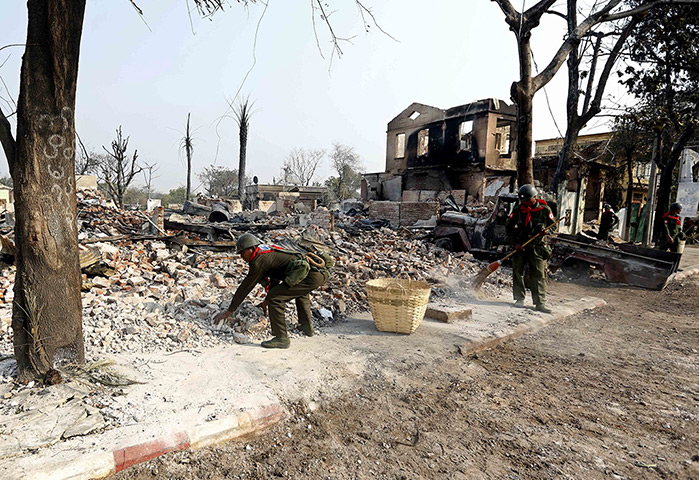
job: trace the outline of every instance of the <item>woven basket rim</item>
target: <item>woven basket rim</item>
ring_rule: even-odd
[[[383,278],[373,279],[366,282],[366,286],[379,289],[384,289],[392,284],[397,284],[410,290],[422,290],[431,289],[432,285],[427,282],[420,280],[415,280],[396,278],[385,277]]]

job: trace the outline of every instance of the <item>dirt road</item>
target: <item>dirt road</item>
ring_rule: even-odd
[[[355,392],[312,412],[299,405],[291,405],[294,417],[264,434],[208,450],[174,453],[132,468],[114,477],[121,480],[184,479],[262,479],[273,478],[336,479],[422,479],[617,478],[622,479],[699,478],[699,314],[699,282],[696,277],[658,292],[629,288],[611,288],[602,282],[586,286],[551,282],[550,290],[576,298],[592,295],[606,299],[608,306],[572,318],[476,356],[464,357],[455,352],[436,365],[406,364],[403,377],[384,379],[378,370],[365,376]]]

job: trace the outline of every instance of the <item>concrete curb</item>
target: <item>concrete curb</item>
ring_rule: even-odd
[[[685,268],[680,272],[677,272],[671,275],[667,283],[675,282],[676,281],[680,281],[692,276],[699,274],[699,265],[692,265]]]
[[[104,478],[134,465],[145,462],[169,452],[210,447],[253,432],[261,430],[274,424],[285,418],[285,411],[279,403],[275,403],[244,412],[238,415],[200,425],[156,439],[142,443],[126,446],[115,451],[82,457],[78,460],[62,466],[53,467],[49,470],[33,471],[29,474],[24,473],[14,478],[26,480],[91,480]]]
[[[578,300],[570,302],[554,308],[553,314],[545,314],[540,318],[536,318],[515,327],[509,330],[504,330],[495,335],[458,345],[461,354],[466,356],[486,350],[490,349],[500,344],[510,340],[516,339],[527,333],[531,333],[553,322],[559,321],[587,310],[601,307],[606,305],[606,301],[600,298],[594,297],[584,297]]]

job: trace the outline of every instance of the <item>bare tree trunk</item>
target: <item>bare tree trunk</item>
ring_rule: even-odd
[[[531,74],[531,51],[529,34],[518,41],[518,48],[520,64],[520,81],[513,83],[511,90],[512,99],[517,106],[516,138],[517,154],[517,176],[519,185],[533,184],[532,144],[533,140],[532,124],[534,92]]]
[[[86,0],[28,0],[28,23],[27,46],[23,59],[17,117],[17,156],[12,169],[16,202],[16,254],[17,268],[12,326],[14,334],[14,349],[20,380],[27,380],[43,374],[58,362],[84,362],[80,287],[81,283],[77,238],[74,163],[75,132],[74,113],[80,44]]]

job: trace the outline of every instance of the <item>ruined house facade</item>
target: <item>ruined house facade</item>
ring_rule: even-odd
[[[277,211],[282,212],[292,211],[296,205],[303,204],[308,211],[315,210],[318,206],[322,204],[327,197],[327,187],[315,186],[278,185],[260,184],[253,184],[246,186],[245,198],[246,208],[263,210],[269,212]]]
[[[485,201],[511,189],[516,179],[516,154],[513,150],[516,114],[515,106],[501,100],[490,98],[444,110],[419,103],[413,103],[388,123],[385,168],[385,172],[366,174],[362,182],[362,200],[418,201],[433,199],[451,193],[461,205],[467,200]]]

